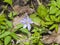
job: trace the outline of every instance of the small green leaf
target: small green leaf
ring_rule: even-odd
[[[13,11],[13,17],[17,15],[18,13]]]
[[[48,12],[47,9],[44,5],[40,5],[37,10],[38,15],[43,19],[45,18],[45,15],[46,17]]]
[[[56,6],[57,5],[56,1],[52,0],[50,4],[48,5],[51,6]]]
[[[56,45],[60,45],[58,44],[53,44]]]
[[[58,30],[58,25],[57,23],[55,29],[57,33]]]
[[[10,35],[11,32],[7,31],[4,32],[4,33],[0,35],[0,38],[2,38],[8,35]]]
[[[50,15],[50,19],[53,21],[57,20],[56,19],[56,16],[52,15]]]
[[[60,16],[58,16],[56,20],[56,22],[60,22]]]
[[[45,22],[46,25],[51,25],[55,22]]]
[[[10,19],[13,19],[13,13],[11,11],[8,16]]]
[[[12,32],[10,35],[15,39],[18,40],[19,39],[17,35],[16,34]]]
[[[20,31],[26,34],[29,34],[29,31],[27,29],[23,28],[21,28]]]
[[[55,28],[56,31],[58,27],[58,25],[56,24],[54,24],[48,29],[51,30]]]
[[[52,6],[51,5],[49,14],[55,14],[58,10],[58,8],[54,6]]]
[[[48,15],[47,17],[46,15],[45,20],[47,21],[51,21]]]
[[[3,34],[5,31],[6,30],[2,30],[0,34]]]
[[[1,29],[6,29],[6,26],[1,25],[0,28]]]
[[[0,15],[0,22],[5,20],[6,18],[5,19],[5,14],[1,14],[3,15]]]
[[[15,32],[19,29],[23,27],[23,24],[17,24],[16,27],[15,27],[13,32]]]
[[[4,40],[4,44],[7,45],[8,45],[8,44],[11,40],[11,36],[6,36]]]
[[[3,45],[3,43],[0,39],[0,45]]]
[[[37,44],[40,45],[44,45],[41,41]]]
[[[6,19],[6,23],[9,28],[12,28],[12,22],[7,20]]]
[[[30,45],[30,43],[29,42],[25,42],[24,45]]]
[[[60,8],[60,0],[56,0],[57,2],[57,7]]]
[[[8,3],[8,4],[12,5],[12,0],[4,0],[4,2]]]
[[[40,26],[41,25],[46,27],[46,25],[44,21],[42,19],[40,22]]]
[[[59,16],[60,14],[60,9],[57,13],[56,11],[56,16]]]
[[[24,26],[22,25],[24,24],[17,24],[16,27],[16,29],[18,29]]]
[[[38,17],[34,14],[30,15],[30,17],[34,23],[34,24],[39,25],[40,25],[40,18]]]

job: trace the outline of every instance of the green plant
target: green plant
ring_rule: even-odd
[[[19,43],[15,45],[22,45],[23,44],[23,45],[45,45],[41,42],[41,40],[40,40],[42,38],[42,34],[43,34],[49,31],[49,30],[53,30],[53,29],[55,30],[58,31],[58,25],[60,24],[60,0],[51,0],[50,3],[48,4],[48,6],[45,6],[42,4],[40,6],[39,5],[36,13],[30,15],[30,17],[27,17],[29,20],[28,20],[28,23],[26,24],[31,23],[29,21],[31,21],[32,22],[33,21],[33,23],[31,24],[31,27],[30,30],[27,29],[26,28],[23,28],[24,26],[23,24],[25,24],[27,21],[25,22],[24,20],[26,19],[24,18],[23,22],[24,21],[24,23],[23,24],[20,23],[20,24],[18,24],[16,25],[16,28],[13,27],[13,22],[12,21],[16,15],[17,16],[17,13],[14,12],[14,11],[8,13],[8,14],[5,14],[3,10],[3,13],[0,14],[0,45],[12,45],[12,43],[11,43],[12,40],[16,40],[14,41],[15,42],[15,41]],[[9,3],[8,4],[12,5],[12,0],[4,0],[3,2]],[[2,10],[7,9],[7,7]],[[6,17],[8,15],[9,19]],[[29,27],[30,24],[28,26],[25,27]],[[54,44],[54,45],[58,45],[58,44]],[[17,41],[20,40],[20,42]],[[19,32],[18,34],[17,32]],[[31,20],[30,20],[31,17]],[[31,21],[31,20],[33,20]],[[31,29],[31,28],[33,28]],[[25,38],[27,38],[25,39]],[[26,41],[26,40],[28,40]],[[24,41],[25,41],[25,42]]]

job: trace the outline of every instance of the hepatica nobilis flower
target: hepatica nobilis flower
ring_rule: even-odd
[[[33,22],[29,17],[27,13],[25,13],[25,16],[19,21],[24,25],[23,28],[28,28],[29,31],[31,29],[31,25]]]

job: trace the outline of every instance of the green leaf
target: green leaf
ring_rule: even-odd
[[[31,38],[33,43],[38,43],[40,39],[40,33],[36,32],[34,32],[34,35],[33,33]]]
[[[6,19],[6,23],[9,28],[12,28],[12,22],[7,20]]]
[[[37,44],[40,45],[44,45],[41,41]]]
[[[40,22],[40,26],[41,25],[46,27],[46,25],[44,21],[42,19]]]
[[[0,21],[1,26],[2,25],[6,25],[7,24],[3,21]]]
[[[60,0],[57,0],[57,7],[60,8]]]
[[[17,14],[18,13],[13,11],[9,13],[8,17],[11,19],[13,19],[13,17],[17,15]]]
[[[11,36],[6,36],[4,40],[4,45],[8,45],[8,44],[11,40]]]
[[[19,13],[13,11],[13,16],[15,16]]]
[[[56,16],[59,16],[60,14],[60,9],[57,13],[56,11]]]
[[[12,5],[12,0],[4,0],[4,2],[8,3],[8,4]]]
[[[17,35],[16,34],[12,32],[10,35],[15,39],[18,40],[19,39]]]
[[[55,22],[45,22],[46,25],[51,25]]]
[[[40,18],[38,17],[34,14],[30,15],[30,17],[34,23],[34,24],[39,25],[40,25]]]
[[[22,25],[24,24],[17,24],[16,27],[16,29],[18,29],[24,26]]]
[[[20,31],[26,34],[29,34],[29,31],[27,29],[23,28],[21,28]]]
[[[46,15],[45,20],[47,21],[51,21],[48,15],[47,17]]]
[[[57,33],[58,30],[58,25],[57,23],[55,29]]]
[[[58,10],[58,8],[54,6],[52,6],[51,5],[49,14],[55,14]]]
[[[13,13],[11,11],[8,16],[10,19],[13,19]]]
[[[3,43],[0,39],[0,45],[3,45]]]
[[[49,6],[56,6],[57,5],[56,1],[52,0],[50,4],[49,2]]]
[[[40,5],[37,10],[38,15],[43,19],[45,18],[45,15],[46,17],[48,12],[47,9],[44,5]]]
[[[30,45],[30,43],[29,42],[25,42],[24,45]]]
[[[3,34],[5,31],[6,30],[2,30],[0,34]]]
[[[52,21],[56,21],[57,18],[55,17],[57,16],[51,15],[50,14],[50,18]]]
[[[15,27],[13,32],[15,32],[19,29],[23,27],[23,24],[17,24],[16,27]]]
[[[7,31],[4,32],[4,33],[0,35],[0,38],[2,38],[8,35],[10,35],[11,32]]]
[[[60,45],[58,44],[53,44],[56,45]]]
[[[1,25],[0,28],[1,29],[6,29],[6,26]]]
[[[0,22],[5,20],[6,18],[5,19],[5,14],[1,14],[3,15],[0,15]]]
[[[60,22],[60,16],[58,16],[56,20],[56,22]]]
[[[58,30],[58,25],[56,24],[54,24],[48,29],[51,30],[55,28],[55,30]]]

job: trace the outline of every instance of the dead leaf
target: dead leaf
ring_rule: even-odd
[[[15,12],[17,12],[19,14],[27,13],[30,14],[34,12],[34,9],[33,9],[28,6],[24,6],[22,7],[18,5],[15,5],[13,8]]]

